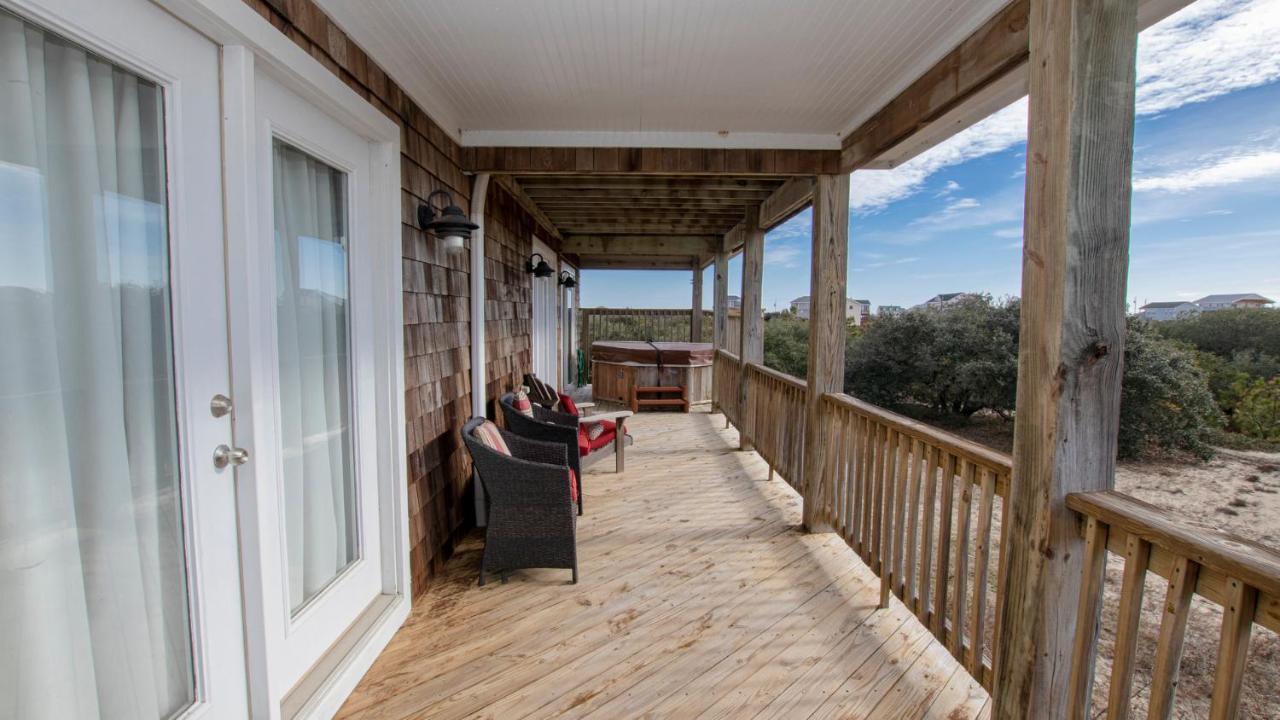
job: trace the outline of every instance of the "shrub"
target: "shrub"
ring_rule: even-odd
[[[805,378],[807,373],[808,329],[808,322],[788,313],[779,313],[767,319],[764,325],[764,364],[768,367],[799,378]]]
[[[1230,358],[1239,351],[1249,351],[1280,358],[1280,309],[1254,308],[1238,308],[1210,312],[1157,324],[1158,331],[1166,337],[1182,341],[1203,351],[1213,353],[1223,358]]]
[[[1238,430],[1249,437],[1270,442],[1280,442],[1280,377],[1269,380],[1256,379],[1242,389],[1241,397],[1234,413],[1234,423]]]
[[[1118,443],[1119,456],[1129,458],[1140,456],[1153,449],[1186,451],[1205,459],[1212,454],[1210,443],[1214,430],[1221,426],[1221,416],[1203,372],[1197,364],[1195,352],[1184,345],[1161,337],[1146,322],[1130,321],[1127,332]]]

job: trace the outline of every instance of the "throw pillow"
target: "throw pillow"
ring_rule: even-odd
[[[511,453],[501,434],[500,430],[493,422],[486,420],[474,430],[474,434],[477,439],[488,448],[502,454],[510,456]]]

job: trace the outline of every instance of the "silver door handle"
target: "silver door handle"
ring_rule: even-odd
[[[232,448],[225,444],[221,444],[214,450],[214,464],[216,468],[223,469],[230,465],[240,466],[249,460],[249,451],[240,447]]]

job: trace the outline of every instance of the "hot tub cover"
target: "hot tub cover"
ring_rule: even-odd
[[[621,341],[597,341],[592,343],[591,357],[593,361],[642,365],[658,365],[660,352],[662,366],[691,366],[708,365],[713,362],[714,351],[713,345],[708,343]]]

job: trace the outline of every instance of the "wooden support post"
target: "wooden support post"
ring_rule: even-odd
[[[742,283],[741,334],[740,355],[742,366],[739,394],[740,449],[751,449],[751,415],[749,401],[749,373],[746,367],[747,363],[761,363],[763,359],[763,326],[761,298],[763,263],[764,231],[759,228],[759,206],[752,206],[747,209],[743,223],[744,231]]]
[[[721,248],[715,253],[713,291],[713,344],[716,349],[728,349],[728,324],[727,320],[728,300],[728,253]]]
[[[580,301],[580,296],[582,281],[580,269],[575,268],[575,285],[573,289],[573,298],[572,303],[573,321],[572,325],[574,334],[570,341],[569,345],[571,352],[576,352],[579,348],[580,338],[583,331]],[[573,363],[573,383],[576,388],[584,384],[581,370],[582,364],[589,362],[589,356],[584,354],[581,364],[575,356]]]
[[[1137,0],[1031,0],[1030,110],[1018,385],[1009,520],[1004,532],[1007,581],[995,658],[994,718],[1025,718],[1029,712],[1049,720],[1068,717],[1071,657],[1077,623],[1096,621],[1078,616],[1077,590],[1086,553],[1077,518],[1065,505],[1066,494],[1113,487],[1125,332],[1125,290],[1127,274],[1133,140]],[[1087,699],[1074,705],[1088,715]]]
[[[703,324],[703,273],[700,260],[695,260],[693,264],[692,277],[692,299],[691,308],[690,341],[696,343],[702,342]]]
[[[846,326],[846,301],[849,204],[849,174],[819,175],[813,191],[812,210],[810,298],[807,381],[808,399],[804,445],[803,496],[803,521],[808,532],[831,532],[832,528],[823,518],[829,517],[830,494],[826,492],[830,484],[824,476],[824,435],[828,429],[823,427],[819,416],[823,394],[843,391]]]

